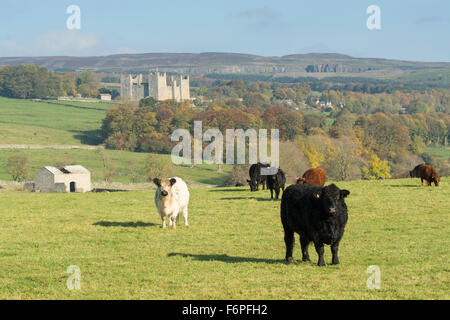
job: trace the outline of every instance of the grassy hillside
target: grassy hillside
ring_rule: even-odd
[[[0,180],[12,180],[6,166],[7,159],[18,152],[23,152],[29,155],[31,170],[29,179],[32,180],[35,173],[45,166],[57,166],[61,164],[81,164],[91,171],[93,182],[100,182],[104,180],[103,169],[103,161],[101,155],[97,152],[93,150],[61,150],[45,149],[31,150],[0,149]],[[143,170],[148,153],[136,153],[124,151],[112,150],[105,150],[110,159],[115,172],[112,177],[113,182],[129,183],[132,182],[129,174],[133,169],[129,170],[131,165],[137,166],[143,176],[136,182],[148,182],[144,175]],[[227,176],[227,172],[231,171],[231,166],[224,166],[224,173],[218,173],[216,165],[196,165],[192,168],[188,166],[174,166],[174,174],[182,177],[191,184],[201,184],[224,185]],[[170,155],[156,155],[170,162],[171,160]]]
[[[99,143],[101,122],[105,115],[105,111],[112,106],[108,104],[90,104],[73,102],[78,106],[101,107],[106,110],[99,110],[81,109],[46,103],[39,103],[26,100],[10,99],[0,97],[0,144],[10,144],[43,145],[47,146],[62,145],[80,146],[85,145],[94,145]],[[31,161],[31,173],[29,178],[32,179],[35,173],[44,166],[62,164],[80,164],[92,171],[92,181],[97,182],[103,181],[103,164],[101,156],[94,150],[78,150],[28,149],[24,150],[10,149],[0,149],[0,180],[12,180],[7,170],[6,164],[9,157],[18,152],[24,152],[28,154]],[[175,174],[183,177],[191,184],[203,184],[224,185],[226,174],[231,168],[225,166],[225,173],[217,173],[217,166],[211,165],[197,165],[193,168],[181,166],[175,168]],[[139,169],[143,168],[148,153],[136,153],[124,151],[107,150],[115,171],[112,180],[116,182],[129,183],[130,163],[134,162]],[[170,155],[157,155],[161,157],[170,161]],[[143,175],[137,182],[148,182]]]
[[[426,150],[425,151],[432,154],[436,155],[438,158],[443,159],[450,159],[450,149],[449,147],[445,148],[441,148],[429,147],[424,149]]]
[[[60,144],[78,145],[83,144],[95,144],[100,142],[99,138],[101,122],[105,115],[105,111],[73,108],[65,106],[60,106],[52,104],[34,102],[26,100],[11,99],[0,97],[0,138],[1,144],[49,144],[53,145]]]
[[[314,248],[310,246],[311,263],[285,264],[284,259],[284,241],[279,215],[280,202],[268,201],[268,191],[252,193],[245,188],[191,190],[190,227],[181,226],[176,230],[160,229],[160,220],[153,203],[153,191],[99,194],[44,194],[20,192],[0,189],[0,298],[7,299],[357,299],[449,299],[449,244],[450,181],[444,178],[440,187],[420,187],[418,179],[399,180],[369,181],[338,183],[339,187],[348,189],[352,192],[348,198],[349,220],[340,249],[341,265],[320,268],[316,266],[317,258]],[[66,288],[67,268],[73,264],[81,268],[81,291],[71,291]],[[367,267],[375,264],[381,268],[381,290],[367,290],[366,283],[368,278]],[[301,255],[297,235],[294,256],[298,261]],[[331,254],[327,245],[324,259],[330,264]]]

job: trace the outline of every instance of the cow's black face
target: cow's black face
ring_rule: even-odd
[[[338,210],[339,202],[351,193],[347,190],[341,190],[335,185],[333,184],[324,188],[323,188],[321,193],[316,194],[316,198],[320,201],[322,207],[327,214],[332,215],[336,214]]]
[[[257,184],[256,180],[247,180],[247,181],[249,184],[251,191],[257,191]]]
[[[173,178],[169,180],[167,179],[163,179],[155,178],[153,181],[158,188],[159,190],[160,195],[163,197],[167,197],[169,194],[173,185],[176,183],[176,179]]]

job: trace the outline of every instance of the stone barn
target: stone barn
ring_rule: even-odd
[[[49,166],[44,167],[35,175],[34,184],[34,190],[42,192],[70,193],[72,192],[83,193],[91,191],[91,174],[89,170],[80,165],[76,165],[72,166],[67,166],[61,169]]]

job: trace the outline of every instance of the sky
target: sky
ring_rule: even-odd
[[[27,56],[97,56],[126,53],[173,52],[181,53],[220,52],[246,53],[267,56],[281,56],[291,54],[316,52],[347,54],[356,57],[382,58],[417,61],[441,61],[450,62],[450,0],[422,0],[316,0],[312,1],[298,0],[226,0],[172,0],[168,1],[140,0],[69,0],[0,0],[0,57]],[[380,8],[381,30],[368,30],[367,21],[371,15],[365,11],[373,4]],[[80,8],[80,30],[70,30],[66,27],[71,14],[67,14],[67,8],[73,4]]]

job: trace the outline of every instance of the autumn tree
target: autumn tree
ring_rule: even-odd
[[[372,153],[369,156],[369,157],[367,165],[363,168],[363,177],[369,179],[389,178],[391,177],[390,170],[387,160],[381,160],[376,154]]]
[[[155,178],[168,178],[174,176],[175,169],[172,163],[166,159],[158,155],[154,154],[149,154],[145,160],[145,164],[144,168],[145,176],[148,181],[152,181]]]
[[[112,178],[116,172],[116,167],[113,163],[109,155],[103,148],[99,148],[96,152],[100,155],[102,163],[103,174],[103,178],[105,182],[111,182]]]
[[[8,171],[11,175],[14,181],[18,181],[20,182],[26,180],[28,177],[31,169],[30,166],[30,161],[29,156],[25,153],[18,153],[8,158],[7,163],[7,167]]]

